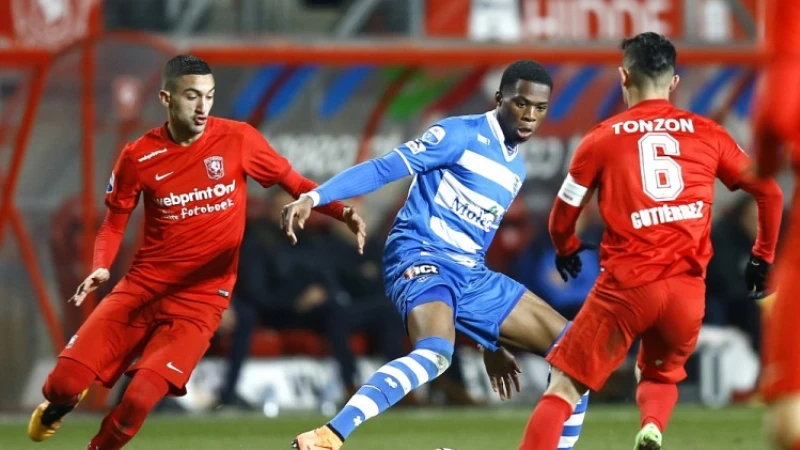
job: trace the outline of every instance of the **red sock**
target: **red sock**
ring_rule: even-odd
[[[79,394],[89,387],[96,378],[96,373],[78,361],[68,358],[58,358],[56,365],[52,372],[48,376],[42,390],[44,397],[50,402],[57,405],[70,405],[75,403]]]
[[[640,410],[641,425],[643,426],[647,423],[652,423],[656,425],[662,433],[665,431],[674,408],[678,399],[678,390],[677,385],[673,384],[658,383],[653,381],[643,380],[638,384],[636,395],[636,400]]]
[[[574,407],[562,398],[552,394],[545,394],[541,398],[538,404],[532,414],[527,424],[519,450],[556,450],[560,440],[564,424],[572,414]]]
[[[100,431],[91,441],[87,450],[116,450],[120,449],[131,440],[141,427],[150,411],[169,391],[169,385],[165,379],[151,370],[141,369],[136,372],[119,405],[110,412],[103,420]]]
[[[791,450],[800,450],[800,441],[797,441],[799,442],[795,443]]]

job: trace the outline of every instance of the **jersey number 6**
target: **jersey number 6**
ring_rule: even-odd
[[[681,155],[679,142],[667,133],[652,132],[646,134],[638,141],[643,190],[650,198],[656,201],[668,201],[675,200],[684,189],[681,167],[672,157]]]

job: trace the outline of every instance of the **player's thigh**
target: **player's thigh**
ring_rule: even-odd
[[[147,333],[147,326],[141,321],[143,313],[140,300],[134,291],[116,290],[104,298],[70,340],[59,356],[76,360],[94,371],[99,379],[107,386],[112,386],[141,350]]]
[[[596,391],[601,389],[612,372],[623,363],[634,340],[655,321],[658,315],[658,305],[663,303],[663,298],[659,298],[658,290],[648,286],[618,291],[596,284],[569,329],[547,357],[548,361],[573,379]]]
[[[442,337],[454,343],[455,337],[455,319],[459,296],[469,276],[469,269],[445,258],[431,257],[409,261],[401,270],[396,270],[392,279],[388,281],[387,293],[405,322],[410,337],[413,342],[430,337]]]
[[[182,395],[186,393],[185,386],[191,374],[209,347],[216,327],[210,328],[205,324],[189,318],[175,318],[167,320],[161,320],[153,327],[150,335],[139,359],[128,371],[129,373],[144,368],[154,371],[167,380],[171,387],[170,392],[174,395]]]
[[[694,351],[702,324],[705,307],[705,281],[698,277],[674,277],[664,281],[669,297],[657,321],[642,336],[642,341],[638,359],[638,366],[641,372],[641,379],[669,383],[676,383],[686,378],[685,363]]]
[[[552,344],[567,324],[567,320],[540,298],[526,289],[519,300],[500,325],[500,342],[538,355],[544,355],[546,351]]]

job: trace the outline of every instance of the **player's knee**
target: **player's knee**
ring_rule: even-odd
[[[144,369],[136,372],[130,384],[126,390],[121,400],[121,404],[130,416],[142,416],[147,414],[169,391],[169,384],[163,377],[152,371]]]
[[[78,395],[91,385],[95,378],[94,372],[82,364],[70,359],[64,358],[59,358],[55,368],[48,376],[43,388],[43,395],[49,401],[58,404],[74,402]]]
[[[584,393],[588,391],[587,387],[578,381],[572,378],[557,368],[553,367],[552,370],[550,383],[546,391],[546,394],[555,395],[565,400],[571,404],[576,405]]]
[[[454,344],[448,340],[440,337],[430,337],[419,340],[414,346],[414,353],[428,352],[432,352],[435,356],[438,373],[437,375],[443,373],[450,366],[454,352]]]

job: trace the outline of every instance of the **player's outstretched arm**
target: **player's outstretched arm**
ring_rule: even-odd
[[[773,178],[760,178],[753,169],[753,161],[748,157],[731,136],[720,127],[719,140],[720,157],[716,176],[731,190],[741,189],[753,196],[757,202],[758,212],[758,223],[757,234],[751,257],[745,272],[745,280],[748,290],[752,296],[762,296],[766,287],[766,280],[769,268],[774,259],[781,225],[783,208],[783,192]]]
[[[131,212],[115,212],[109,209],[96,237],[93,258],[93,269],[91,274],[80,284],[75,293],[67,302],[74,302],[76,306],[80,306],[87,296],[101,284],[107,281],[110,277],[109,269],[113,263],[119,250],[127,224],[130,218]]]

